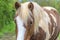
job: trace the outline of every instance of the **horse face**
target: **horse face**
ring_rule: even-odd
[[[17,26],[17,40],[28,40],[26,39],[30,38],[31,34],[33,34],[33,32],[34,28],[33,30],[34,23],[33,10],[33,4],[31,3],[27,3],[19,4],[17,1],[15,4],[16,12],[15,16],[16,14],[15,18]]]

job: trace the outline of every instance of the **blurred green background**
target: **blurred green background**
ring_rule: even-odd
[[[60,0],[0,0],[0,38],[1,38],[4,36],[10,35],[8,36],[13,35],[15,36],[15,29],[14,16],[16,10],[15,9],[14,5],[16,1],[25,2],[30,1],[34,1],[41,5],[42,6],[50,6],[56,8],[60,14]],[[60,34],[59,37],[60,39]],[[3,39],[1,39],[1,40],[2,40]]]

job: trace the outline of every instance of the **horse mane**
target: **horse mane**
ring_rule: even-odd
[[[34,22],[34,30],[36,34],[38,32],[38,28],[39,28],[39,22],[42,20],[44,21],[43,24],[44,24],[44,22],[47,22],[47,25],[50,20],[47,13],[43,10],[41,6],[34,2],[31,3],[34,5],[33,14],[34,15],[34,20],[36,21]],[[21,3],[22,6],[16,11],[16,14],[19,14],[20,16],[24,21],[27,21],[27,19],[30,14],[29,14],[29,12],[32,12],[28,9],[28,5],[30,2]],[[46,25],[43,25],[46,26]],[[43,26],[41,25],[41,26]],[[46,24],[46,23],[45,24]]]
[[[38,32],[38,28],[41,27],[42,27],[43,31],[44,29],[44,28],[48,27],[48,23],[50,23],[50,20],[48,14],[43,10],[41,6],[34,2],[32,2],[34,6],[34,10],[33,11],[35,23],[34,26],[34,32],[37,33]],[[47,31],[46,29],[45,32]],[[43,25],[42,26],[42,24],[43,24]]]

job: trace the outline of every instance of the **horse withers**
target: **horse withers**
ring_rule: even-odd
[[[17,40],[56,40],[60,31],[59,32],[60,24],[59,26],[60,22],[60,20],[59,22],[60,18],[59,15],[56,9],[51,7],[42,7],[36,3],[34,2],[29,2],[21,3],[21,4],[17,2],[15,4],[16,12],[15,17],[16,29],[17,33],[16,31],[17,38],[16,36]]]

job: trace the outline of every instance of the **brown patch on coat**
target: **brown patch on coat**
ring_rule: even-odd
[[[60,15],[59,17],[59,33],[60,31]]]
[[[32,35],[30,39],[31,40],[45,40],[46,36],[46,34],[42,28],[40,26],[39,28],[39,32],[37,33]]]

